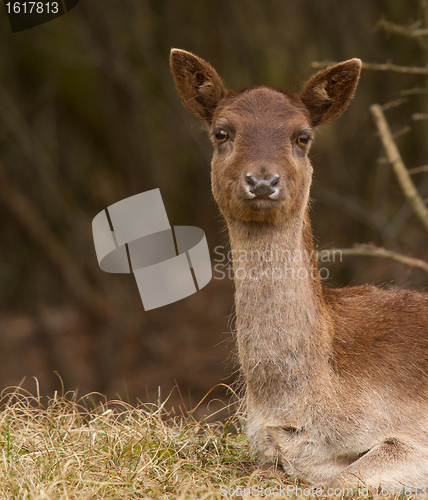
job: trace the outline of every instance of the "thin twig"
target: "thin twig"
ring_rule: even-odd
[[[390,33],[405,36],[411,38],[417,38],[424,37],[428,36],[428,30],[423,28],[419,29],[412,29],[411,27],[407,27],[393,23],[384,19],[381,19],[378,24],[382,28],[386,31]]]
[[[427,120],[428,118],[428,113],[416,113],[412,114],[412,120],[418,121],[423,120]]]
[[[386,63],[367,63],[363,62],[362,65],[363,69],[377,70],[386,71],[392,71],[401,73],[414,74],[421,74],[428,75],[428,67],[406,66],[396,65],[388,62]],[[311,65],[314,68],[324,68],[338,64],[339,62],[325,61],[323,62],[312,62]]]
[[[393,168],[395,174],[402,190],[406,198],[413,210],[424,226],[428,231],[428,210],[422,199],[418,193],[416,188],[406,168],[392,134],[388,123],[381,107],[379,104],[373,104],[370,108],[371,113],[378,130],[387,157]]]
[[[382,105],[382,108],[384,111],[394,107],[397,107],[401,105],[409,102],[409,98],[405,97],[403,97],[389,102]]]
[[[351,248],[321,250],[325,256],[325,251],[336,258],[338,253],[342,256],[363,256],[383,258],[411,267],[419,269],[428,274],[428,262],[423,260],[402,255],[402,254],[369,244],[358,244]]]
[[[398,138],[411,132],[412,130],[410,126],[406,126],[404,127],[393,134],[393,137],[395,141]]]
[[[400,90],[400,95],[404,96],[417,95],[424,94],[428,93],[428,89],[426,88],[415,87],[415,88],[406,89],[401,91]]]
[[[428,172],[428,165],[423,165],[425,166],[421,166],[410,169],[408,169],[408,173],[411,175],[413,175],[419,173]]]

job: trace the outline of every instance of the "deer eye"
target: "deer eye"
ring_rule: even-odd
[[[219,143],[223,143],[228,140],[228,136],[229,138],[227,131],[223,129],[216,131],[214,135],[216,141]]]
[[[299,135],[296,141],[296,142],[299,146],[304,147],[308,144],[310,140],[310,136],[307,134],[303,134]]]

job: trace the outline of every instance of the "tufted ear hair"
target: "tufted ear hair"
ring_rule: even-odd
[[[184,104],[192,114],[210,123],[214,112],[219,102],[226,94],[226,89],[220,77],[211,65],[202,59],[189,52],[178,49],[172,49],[170,59],[171,68],[177,91]]]
[[[360,75],[362,64],[360,59],[351,59],[326,69],[317,73],[306,82],[300,96],[301,101],[303,102],[309,111],[311,119],[311,123],[313,127],[325,124],[335,119],[341,115],[347,107],[354,94]]]

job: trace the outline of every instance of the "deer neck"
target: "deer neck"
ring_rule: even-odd
[[[309,218],[307,214],[301,218],[288,220],[280,226],[259,225],[232,221],[228,222],[234,265],[234,270],[238,352],[248,391],[264,400],[272,396],[277,399],[281,393],[286,397],[292,392],[298,393],[306,386],[316,390],[318,380],[329,373],[328,366],[330,339],[328,332],[328,321],[322,296],[322,289],[317,268]]]

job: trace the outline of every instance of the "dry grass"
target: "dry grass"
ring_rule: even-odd
[[[289,482],[283,474],[258,469],[258,463],[243,432],[243,421],[241,412],[235,408],[232,416],[224,421],[211,423],[194,419],[195,410],[185,417],[166,412],[165,404],[141,404],[138,408],[121,401],[106,401],[100,394],[90,394],[78,400],[74,393],[54,397],[43,404],[40,395],[34,396],[18,388],[3,391],[0,403],[0,499],[74,499],[217,499],[231,498],[235,499],[314,498],[318,500],[342,497],[319,489],[312,491],[307,485]],[[352,498],[361,498],[356,490]],[[366,500],[373,495],[362,494]],[[395,500],[405,498],[396,494]]]
[[[0,498],[13,499],[80,499],[205,498],[216,499],[225,498],[225,487],[239,495],[238,487],[284,487],[284,480],[272,474],[257,473],[257,462],[242,431],[239,413],[224,422],[209,423],[197,421],[191,415],[185,418],[168,414],[163,404],[145,405],[135,408],[122,401],[105,402],[100,395],[93,394],[77,400],[74,394],[54,398],[42,405],[41,398],[17,389],[4,392],[0,417]]]

